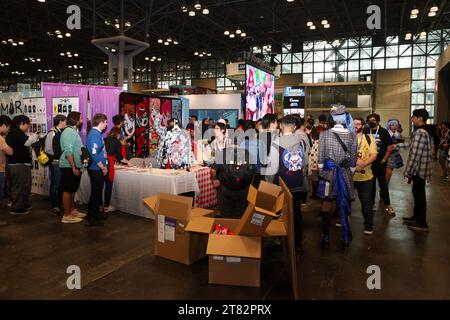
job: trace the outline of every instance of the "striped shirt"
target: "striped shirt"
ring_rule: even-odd
[[[418,128],[413,134],[410,143],[410,151],[407,162],[404,174],[406,177],[411,178],[417,176],[427,181],[431,181],[432,171],[433,157],[434,147],[434,143],[432,138],[424,128]]]

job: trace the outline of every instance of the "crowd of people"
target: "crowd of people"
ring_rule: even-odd
[[[374,213],[380,208],[388,217],[393,217],[397,214],[391,203],[389,185],[394,170],[402,168],[407,183],[412,185],[414,204],[413,215],[403,214],[403,221],[411,230],[427,232],[430,230],[426,218],[427,209],[425,191],[425,184],[431,180],[435,149],[439,145],[439,159],[443,172],[443,178],[448,178],[448,166],[449,128],[447,123],[442,124],[437,132],[435,127],[426,124],[430,116],[425,109],[414,110],[411,120],[414,128],[408,144],[405,140],[400,122],[394,119],[387,121],[386,129],[382,127],[380,116],[374,112],[365,119],[356,116],[354,120],[343,105],[337,105],[332,108],[330,115],[321,115],[317,124],[311,116],[301,117],[297,114],[288,115],[279,120],[274,114],[268,114],[258,121],[239,120],[236,131],[229,130],[224,120],[219,120],[214,126],[215,140],[210,143],[213,154],[220,154],[214,158],[212,168],[220,186],[218,191],[220,212],[227,217],[240,217],[245,210],[246,196],[249,183],[257,186],[261,180],[277,184],[281,178],[293,194],[294,225],[297,251],[302,252],[303,226],[301,209],[311,204],[309,198],[321,200],[322,235],[321,248],[328,249],[330,245],[330,230],[333,219],[337,228],[342,228],[341,248],[348,248],[352,240],[352,235],[349,218],[352,212],[352,202],[359,197],[364,224],[364,234],[370,236],[374,234]],[[245,160],[238,163],[221,160],[226,152],[233,154],[240,149],[246,150]],[[403,148],[409,148],[408,158],[404,161],[399,151]],[[210,127],[208,120],[202,120],[203,133]],[[379,189],[379,207],[376,202],[377,184]]]
[[[119,163],[127,165],[130,157],[129,150],[126,146],[130,137],[125,137],[123,133],[123,118],[119,115],[113,117],[114,126],[104,140],[103,135],[107,128],[107,117],[102,114],[97,114],[93,117],[90,129],[84,147],[80,134],[83,124],[82,115],[78,112],[70,112],[67,117],[63,115],[55,115],[53,122],[53,127],[43,139],[39,132],[29,135],[30,119],[24,115],[16,116],[13,120],[3,114],[0,118],[0,202],[2,206],[8,206],[11,215],[28,215],[33,209],[30,201],[32,180],[31,170],[32,166],[32,150],[42,144],[42,148],[50,161],[46,164],[49,168],[50,178],[49,200],[52,215],[61,217],[62,224],[74,224],[83,222],[87,226],[103,226],[103,221],[107,219],[108,213],[116,210],[110,205],[114,176],[114,164]],[[87,214],[76,209],[75,196],[80,186],[81,176],[84,171],[88,173],[91,187],[91,191]],[[7,222],[0,222],[5,227]],[[4,201],[8,198],[7,205]]]
[[[208,130],[213,132],[206,141],[211,151],[211,160],[204,163],[212,167],[212,178],[218,190],[219,210],[224,217],[241,217],[246,207],[246,198],[249,185],[258,186],[262,180],[278,185],[282,179],[293,195],[294,224],[297,250],[302,252],[303,230],[302,209],[310,205],[313,198],[321,201],[322,235],[321,248],[328,249],[330,245],[330,229],[333,220],[337,228],[342,228],[341,248],[348,248],[353,240],[349,218],[352,213],[352,203],[358,196],[364,221],[364,235],[371,236],[374,232],[374,212],[378,207],[375,201],[378,183],[381,209],[392,218],[396,213],[391,203],[389,185],[394,170],[403,168],[406,181],[412,184],[414,207],[412,217],[403,216],[405,223],[413,230],[428,231],[425,183],[431,179],[433,160],[438,159],[442,172],[442,178],[449,180],[449,122],[435,127],[427,125],[428,113],[425,109],[414,110],[411,120],[415,128],[407,144],[399,121],[395,119],[387,121],[386,129],[382,127],[380,116],[374,112],[365,119],[358,117],[353,119],[344,106],[335,105],[329,115],[322,114],[316,123],[312,116],[288,115],[280,119],[275,114],[267,114],[257,121],[239,119],[236,130],[231,129],[227,119],[213,120],[204,118],[200,123],[196,116],[192,116],[186,130],[191,133],[192,147],[195,154],[200,150],[197,137],[193,134],[198,127],[203,136]],[[53,127],[42,142],[38,133],[27,135],[31,120],[23,114],[11,119],[5,116],[0,116],[0,201],[4,198],[7,190],[10,213],[14,215],[26,215],[33,209],[30,201],[31,187],[32,147],[43,142],[45,152],[49,157],[51,214],[61,217],[62,224],[75,224],[83,222],[88,227],[102,226],[110,213],[116,209],[110,205],[114,178],[114,163],[129,164],[130,155],[127,149],[128,137],[124,136],[122,116],[113,117],[114,126],[106,134],[108,119],[104,114],[95,114],[84,147],[80,134],[83,125],[82,116],[79,112],[72,112],[67,115],[55,115]],[[90,180],[91,191],[87,213],[83,213],[76,209],[75,196],[80,185],[81,176],[86,170]],[[408,158],[404,161],[400,153],[400,148],[409,148]],[[178,126],[176,122],[167,126],[166,131]]]

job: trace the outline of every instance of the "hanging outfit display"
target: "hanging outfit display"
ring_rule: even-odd
[[[175,124],[173,129],[169,130],[165,127],[161,127],[161,120],[158,116],[155,120],[155,127],[157,133],[161,138],[157,155],[157,159],[162,169],[163,168],[170,168],[175,169],[184,168],[188,168],[192,166],[194,159],[191,146],[191,140],[189,132],[179,127],[177,121]]]

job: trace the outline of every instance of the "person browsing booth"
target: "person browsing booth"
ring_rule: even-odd
[[[108,172],[107,165],[108,165],[106,149],[102,135],[102,133],[107,127],[107,117],[103,114],[96,114],[93,119],[92,123],[93,127],[87,138],[87,144],[86,146],[92,158],[92,162],[88,168],[88,173],[90,178],[91,188],[91,193],[88,208],[87,218],[84,225],[95,227],[103,226],[103,224],[100,220],[106,219],[105,215],[100,213],[100,209],[102,202],[104,179]]]

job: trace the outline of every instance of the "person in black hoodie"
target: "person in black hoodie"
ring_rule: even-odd
[[[7,136],[6,139],[7,144],[12,148],[14,152],[13,155],[8,157],[8,168],[11,185],[11,198],[12,202],[10,214],[19,215],[29,214],[32,209],[30,201],[31,189],[31,169],[32,165],[31,150],[30,146],[39,141],[39,133],[35,133],[31,136],[27,136],[26,132],[28,132],[30,127],[30,119],[24,115],[18,115],[13,120],[13,128]]]
[[[294,223],[295,235],[295,245],[297,253],[301,253],[302,247],[303,229],[303,220],[301,212],[301,201],[305,186],[303,184],[306,171],[305,165],[307,159],[306,146],[299,136],[295,134],[297,123],[297,119],[291,115],[287,115],[282,120],[281,124],[282,136],[272,142],[270,154],[270,168],[278,167],[274,180],[274,184],[278,184],[281,178],[292,194],[293,198]]]

